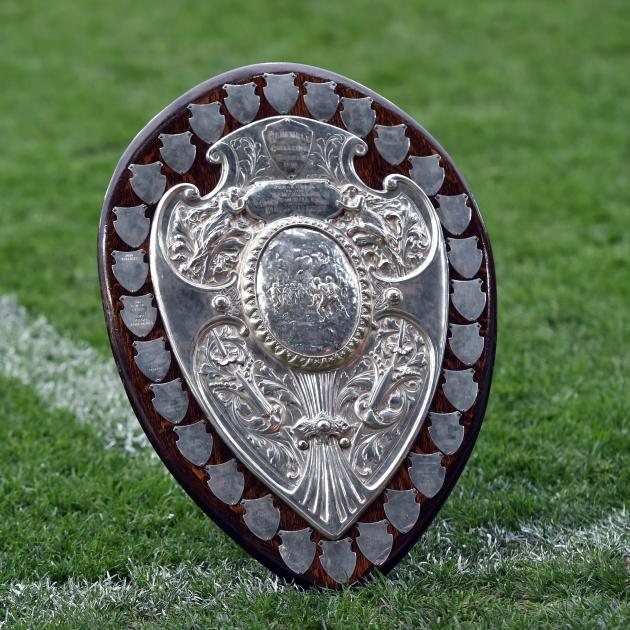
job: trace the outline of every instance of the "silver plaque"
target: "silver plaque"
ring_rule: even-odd
[[[359,137],[373,127],[371,100],[345,100],[346,130],[309,118],[276,116],[246,124],[209,147],[208,160],[222,169],[219,185],[204,197],[193,184],[180,184],[166,191],[157,207],[151,234],[150,263],[156,298],[172,350],[192,392],[218,433],[245,466],[320,533],[331,539],[341,538],[385,487],[410,450],[437,387],[447,335],[450,292],[447,252],[437,211],[417,183],[399,174],[385,177],[379,190],[368,187],[354,171],[354,157],[365,154],[368,145]],[[408,146],[403,126],[394,133],[378,128],[382,154],[393,163],[404,159]],[[291,81],[267,79],[267,89],[281,111],[290,107]],[[225,99],[229,112],[246,121],[240,92],[227,85],[231,100]],[[327,547],[324,554],[327,571],[337,573],[337,548]],[[372,551],[372,532],[364,525],[361,546],[380,559],[381,551]],[[210,488],[221,494],[218,472],[211,473]],[[249,502],[246,514],[253,515],[257,504]],[[254,88],[247,88],[255,112]],[[385,528],[378,536],[388,542]]]

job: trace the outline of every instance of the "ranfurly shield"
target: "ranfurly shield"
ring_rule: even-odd
[[[312,68],[282,64],[237,70],[198,87],[153,120],[136,139],[118,167],[105,200],[100,234],[99,259],[105,309],[114,353],[136,413],[163,461],[196,502],[242,545],[273,570],[299,582],[336,587],[363,578],[376,569],[387,573],[429,524],[451,490],[474,443],[487,399],[494,350],[495,298],[489,243],[473,198],[446,153],[417,124],[378,95],[342,77]],[[411,147],[428,155],[408,155]]]

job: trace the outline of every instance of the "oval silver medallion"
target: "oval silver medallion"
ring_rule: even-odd
[[[355,264],[360,258],[351,241],[342,234],[324,222],[304,217],[275,221],[255,239],[245,254],[241,289],[245,314],[254,334],[260,339],[262,347],[283,363],[310,370],[331,369],[347,361],[368,332],[367,319],[371,310],[371,288],[364,278],[362,286]]]

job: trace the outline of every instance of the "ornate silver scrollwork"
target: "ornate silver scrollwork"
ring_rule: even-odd
[[[413,181],[401,176],[386,177],[381,191],[369,187],[355,174],[353,158],[366,152],[366,144],[354,134],[319,121],[286,115],[254,122],[222,138],[210,148],[207,160],[222,167],[219,185],[205,197],[189,183],[167,190],[156,211],[151,240],[151,265],[157,299],[172,348],[192,392],[218,432],[246,466],[321,533],[330,538],[340,538],[381,491],[408,451],[426,416],[437,382],[446,340],[449,288],[446,249],[437,214],[427,197]],[[208,482],[221,494],[216,470]]]

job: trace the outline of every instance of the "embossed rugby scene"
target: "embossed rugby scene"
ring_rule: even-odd
[[[301,584],[339,587],[391,569],[429,526],[455,484],[475,443],[488,399],[496,339],[496,294],[490,244],[473,197],[449,156],[420,125],[377,93],[332,72],[295,64],[263,64],[234,70],[201,84],[171,104],[139,133],[120,160],[104,200],[99,236],[99,264],[104,306],[113,351],[131,404],[155,450],[182,487],[217,524],[271,570]]]

